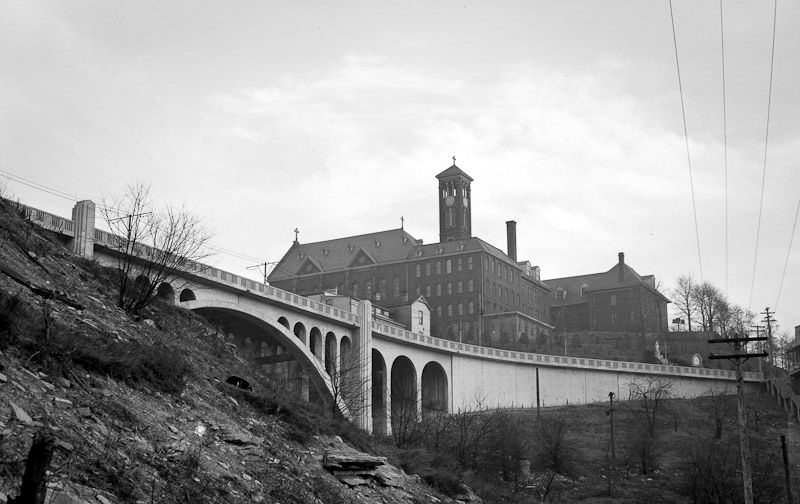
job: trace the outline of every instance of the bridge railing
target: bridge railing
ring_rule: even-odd
[[[345,323],[349,325],[360,325],[360,320],[357,315],[347,311],[274,287],[216,268],[198,263],[194,263],[189,269],[192,275],[207,280],[222,284],[261,297],[274,300],[283,304],[288,304],[300,310],[322,315]]]
[[[440,350],[450,353],[467,354],[479,358],[545,366],[578,368],[631,373],[697,378],[736,380],[735,372],[727,370],[659,364],[609,360],[592,358],[549,355],[493,348],[457,342],[415,333],[386,324],[373,322],[372,331],[389,338]],[[761,373],[753,372],[743,372],[745,381],[755,381],[759,382],[763,380]]]
[[[74,236],[74,221],[23,204],[22,203],[9,201],[17,210],[22,217],[46,229],[60,233],[69,236]]]

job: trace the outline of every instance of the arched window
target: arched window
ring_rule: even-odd
[[[446,287],[446,291],[448,295],[451,295],[452,293],[452,282],[447,282]]]
[[[436,294],[437,296],[441,296],[442,294],[442,286],[440,283],[436,285]]]
[[[472,279],[469,279],[467,285],[467,291],[469,292],[473,292],[474,290],[474,283]]]
[[[400,278],[398,277],[394,277],[393,282],[393,294],[396,298],[400,296]]]
[[[458,303],[457,307],[458,315],[463,315],[463,303]]]
[[[469,314],[473,314],[474,312],[474,302],[472,301],[470,301],[467,306],[468,306],[468,312]]]
[[[580,296],[583,297],[586,295],[589,287],[588,284],[584,283],[580,288]]]
[[[422,265],[419,264],[415,265],[415,276],[416,278],[420,278],[421,276],[421,266]]]
[[[473,259],[471,256],[467,258],[467,268],[468,270],[472,270],[473,268]]]
[[[459,293],[459,294],[463,293],[463,281],[459,280],[457,283],[457,293]]]
[[[441,273],[441,263],[440,261],[436,261],[435,266],[435,270],[437,275],[440,275]]]

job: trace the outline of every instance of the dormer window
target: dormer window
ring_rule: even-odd
[[[580,296],[583,297],[587,294],[589,286],[587,285],[589,284],[584,283],[580,288]]]

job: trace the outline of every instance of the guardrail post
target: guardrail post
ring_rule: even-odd
[[[73,250],[76,254],[86,258],[92,258],[94,249],[95,217],[95,204],[90,200],[84,200],[76,203],[72,211],[72,219],[74,222],[74,237],[72,242]]]

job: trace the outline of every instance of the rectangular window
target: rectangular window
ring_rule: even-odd
[[[448,274],[452,273],[452,263],[451,259],[447,259],[446,262],[446,273]]]
[[[471,256],[467,258],[467,268],[468,270],[472,270],[473,268],[473,259]]]
[[[430,263],[426,263],[425,266],[425,274],[426,276],[430,276],[431,274],[431,265]]]
[[[442,294],[442,288],[441,284],[437,284],[436,287],[436,294],[437,296],[441,296]]]
[[[457,284],[457,293],[461,294],[462,292],[463,294],[463,281],[458,281]]]
[[[458,311],[458,315],[463,315],[463,303],[458,303],[457,307]]]
[[[415,265],[415,276],[416,278],[420,278],[421,276],[421,266],[422,265],[419,264]]]
[[[472,279],[470,279],[469,281],[468,279],[467,288],[468,292],[473,292],[474,290],[474,283]]]
[[[452,282],[447,282],[446,288],[448,296],[452,294]]]
[[[426,285],[425,288],[425,294],[426,298],[430,298],[431,296],[431,287],[430,285]]]
[[[441,273],[441,262],[439,261],[437,261],[435,265],[435,270],[437,275],[440,275]]]
[[[452,317],[453,313],[453,308],[452,304],[448,304],[447,309],[447,315],[450,317]]]
[[[424,319],[422,310],[419,310],[418,313],[418,322],[421,326],[423,323]]]
[[[462,271],[463,267],[463,262],[461,258],[458,258],[457,263],[457,271]]]

